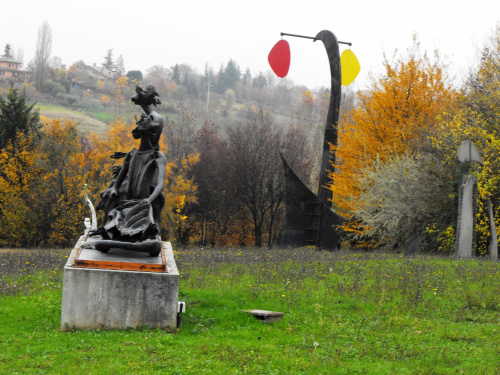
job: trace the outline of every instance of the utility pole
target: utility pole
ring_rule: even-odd
[[[207,112],[206,116],[208,117],[209,111],[209,100],[210,92],[211,82],[213,82],[209,80],[207,84],[208,88],[207,97],[207,101],[206,112]]]

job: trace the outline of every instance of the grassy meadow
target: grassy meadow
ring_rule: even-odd
[[[94,132],[99,134],[103,133],[107,126],[106,123],[109,119],[108,113],[95,111],[87,114],[75,109],[71,109],[61,106],[37,104],[36,107],[39,111],[40,115],[52,119],[63,119],[74,120],[79,126],[80,131],[87,133]]]
[[[180,300],[188,303],[181,328],[170,332],[145,328],[135,330],[59,332],[62,288],[62,268],[70,250],[0,250],[0,373],[18,374],[155,374],[240,374],[496,374],[500,373],[500,281],[498,264],[482,260],[460,261],[432,256],[406,258],[392,254],[341,252],[336,253],[320,252],[310,249],[288,250],[192,248],[175,252],[181,277]],[[264,323],[240,311],[246,309],[264,309],[284,312],[284,319],[274,323]]]

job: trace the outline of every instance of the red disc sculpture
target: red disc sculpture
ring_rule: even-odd
[[[268,56],[268,60],[271,67],[274,72],[278,77],[283,78],[287,75],[289,70],[291,58],[289,43],[285,40],[279,40],[275,45],[270,52]]]

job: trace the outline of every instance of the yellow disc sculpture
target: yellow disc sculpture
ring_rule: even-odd
[[[360,65],[358,60],[354,53],[351,50],[347,49],[342,52],[341,59],[341,81],[343,86],[347,86],[355,80],[360,71]]]

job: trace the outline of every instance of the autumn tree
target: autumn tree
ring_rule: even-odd
[[[118,55],[120,56],[117,58],[115,66],[116,76],[122,76],[125,72],[124,60],[122,55]]]
[[[39,161],[44,170],[43,183],[40,184],[39,191],[41,197],[38,209],[45,219],[39,224],[45,235],[39,245],[60,246],[71,246],[82,232],[82,220],[86,215],[87,206],[82,195],[83,186],[88,179],[88,175],[85,171],[87,163],[92,162],[78,157],[81,153],[81,145],[76,122],[58,119],[47,121],[44,125],[42,138],[39,149],[42,157]]]
[[[421,51],[415,37],[413,43],[406,56],[399,55],[394,62],[384,59],[385,74],[372,81],[370,92],[358,94],[358,104],[342,118],[339,128],[339,139],[338,146],[331,146],[332,152],[336,153],[335,173],[330,176],[333,182],[330,187],[333,192],[333,203],[335,208],[348,216],[367,204],[364,200],[366,186],[361,190],[360,178],[373,170],[375,161],[379,163],[390,162],[404,153],[429,150],[430,143],[427,137],[437,124],[439,115],[445,110],[451,107],[456,97],[447,74],[446,65],[441,61],[438,51],[434,53],[433,59]],[[345,229],[359,234],[364,232],[363,224],[353,220],[346,225]]]
[[[162,98],[166,98],[170,94],[168,91],[168,82],[170,78],[171,73],[169,69],[163,66],[159,65],[154,65],[146,71],[146,74],[144,80],[145,82],[153,84],[157,90],[160,94]]]
[[[13,143],[14,148],[14,142],[18,134],[31,135],[29,134],[37,135],[41,125],[39,117],[39,112],[34,107],[34,103],[29,103],[24,90],[21,94],[19,90],[11,85],[5,99],[0,95],[0,149],[5,148],[9,142]]]
[[[182,103],[179,103],[176,108],[177,114],[177,119],[167,119],[164,128],[164,133],[168,143],[168,150],[166,154],[167,160],[175,161],[179,161],[188,156],[189,154],[196,153],[195,149],[194,140],[196,132],[196,117],[188,107]]]
[[[131,133],[135,125],[126,123],[119,118],[107,130],[104,135],[91,134],[87,137],[79,133],[75,122],[44,119],[44,126],[41,130],[41,139],[35,139],[33,134],[18,133],[16,139],[7,141],[7,146],[0,150],[0,238],[0,246],[28,247],[61,246],[71,246],[83,230],[83,219],[91,214],[82,196],[82,187],[87,183],[91,201],[95,204],[99,201],[99,193],[105,189],[113,178],[113,167],[118,168],[123,160],[116,161],[109,157],[117,151],[126,152],[138,147],[138,141],[134,139]],[[170,161],[167,168],[165,196],[167,201],[162,220],[162,234],[175,233],[183,241],[188,240],[194,227],[191,219],[185,210],[196,201],[196,188],[190,176],[190,170],[199,159],[195,153],[176,161]],[[163,152],[167,153],[167,146],[163,136],[159,146]],[[104,224],[101,214],[100,225]]]
[[[199,162],[199,154],[190,154],[180,160],[168,162],[165,182],[166,186],[165,197],[165,207],[162,214],[162,233],[167,235],[164,238],[177,241],[179,245],[188,245],[195,231],[195,218],[193,214],[193,207],[197,200],[196,194],[197,188],[192,177],[191,169]]]
[[[485,42],[478,55],[478,63],[471,71],[465,83],[462,96],[458,103],[458,111],[444,114],[439,127],[432,138],[433,144],[442,159],[456,170],[457,165],[456,153],[463,140],[471,140],[477,148],[484,162],[477,177],[479,194],[477,240],[477,249],[482,253],[486,253],[489,239],[489,225],[486,208],[486,200],[490,199],[495,211],[494,215],[497,228],[500,224],[500,161],[498,157],[500,152],[500,27],[498,25],[489,39]]]
[[[38,209],[40,196],[38,186],[44,173],[43,169],[38,165],[37,161],[40,157],[37,146],[33,136],[18,134],[17,139],[8,141],[5,148],[0,150],[0,246],[25,247],[36,247],[41,240],[39,226],[42,219]],[[16,147],[12,147],[15,141]]]
[[[385,161],[378,159],[373,161],[372,165],[359,176],[358,184],[363,199],[354,199],[352,213],[362,224],[363,230],[358,231],[352,230],[354,226],[350,225],[352,239],[359,241],[358,245],[367,248],[376,248],[383,247],[387,249],[402,248],[413,238],[419,235],[427,235],[434,249],[439,249],[439,235],[446,230],[455,219],[456,207],[453,197],[456,189],[454,169],[443,163],[440,158],[430,153],[416,152],[406,152],[400,155],[396,155]],[[447,253],[453,249],[446,248]]]
[[[44,21],[38,30],[38,36],[35,55],[34,61],[35,73],[35,85],[38,90],[42,90],[45,82],[46,76],[46,70],[48,61],[51,53],[52,45],[52,30],[48,22]]]
[[[114,114],[118,116],[125,116],[133,113],[133,103],[129,100],[134,94],[135,85],[139,83],[136,81],[130,81],[126,76],[122,76],[117,79],[112,87],[112,95],[110,100]]]
[[[200,155],[200,160],[194,167],[192,171],[197,188],[197,205],[195,215],[200,244],[204,246],[211,245],[230,245],[239,246],[251,243],[253,237],[243,208],[238,199],[235,188],[234,175],[232,171],[232,160],[228,143],[221,128],[210,120],[206,120],[204,126],[196,132],[194,141],[195,147]]]
[[[271,247],[278,235],[286,190],[284,174],[279,152],[281,150],[298,175],[302,177],[306,184],[309,180],[310,167],[307,156],[310,152],[304,133],[297,128],[288,128],[280,127],[271,114],[261,109],[253,108],[247,111],[246,119],[228,132],[229,155],[231,160],[229,173],[233,174],[234,188],[237,198],[245,208],[250,222],[251,222],[256,246],[266,245]]]
[[[199,153],[195,150],[194,143],[196,118],[187,107],[180,102],[177,107],[178,119],[176,120],[167,119],[165,123],[163,131],[165,140],[168,145],[164,152],[168,162],[166,182],[167,207],[164,211],[163,220],[165,224],[164,228],[169,228],[169,232],[164,234],[171,236],[169,238],[176,240],[183,245],[187,244],[195,232],[195,223],[193,213],[193,208],[197,199],[196,194],[197,188],[193,179],[192,169],[196,166],[199,161]]]
[[[146,70],[146,79],[150,82],[154,84],[156,80],[161,79],[168,80],[170,77],[171,73],[169,69],[161,65],[155,65]]]
[[[70,246],[82,231],[81,221],[76,220],[83,215],[83,202],[80,196],[83,178],[73,157],[79,150],[79,139],[76,128],[76,123],[67,122],[63,123],[59,120],[48,120],[41,132],[41,140],[36,140],[33,134],[18,133],[14,149],[13,142],[9,141],[6,148],[0,151],[0,187],[2,194],[0,201],[0,222],[2,230],[0,234],[0,243],[9,246],[35,247],[46,246]]]

